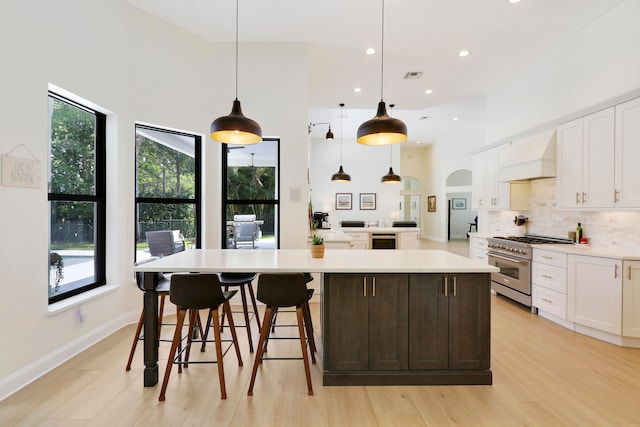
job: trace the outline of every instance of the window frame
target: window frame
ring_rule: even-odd
[[[63,293],[52,295],[48,291],[48,305],[52,304],[97,288],[106,284],[106,118],[106,114],[72,100],[49,89],[48,96],[90,113],[95,116],[95,138],[94,142],[95,166],[94,176],[95,182],[95,195],[83,194],[52,193],[48,188],[48,199],[49,211],[52,202],[87,202],[96,203],[94,228],[95,232],[94,251],[94,281]],[[50,244],[52,231],[49,223],[49,251],[51,251]],[[51,140],[48,144],[50,151],[51,145]]]
[[[138,217],[137,213],[139,204],[181,204],[194,205],[195,243],[196,248],[201,248],[202,230],[202,163],[202,136],[190,133],[167,129],[157,126],[136,123],[134,127],[134,142],[136,135],[137,129],[145,129],[169,133],[177,135],[186,136],[194,139],[194,178],[195,186],[193,198],[142,197],[139,197],[137,189],[138,181],[138,168],[137,151],[134,155],[134,216],[134,262],[137,261],[137,237],[139,232],[138,223]]]
[[[227,249],[227,226],[226,213],[228,205],[253,205],[258,204],[273,205],[276,218],[274,218],[275,234],[276,234],[275,245],[276,250],[280,248],[280,234],[281,230],[280,223],[280,199],[281,195],[280,188],[280,154],[281,142],[280,138],[272,137],[266,137],[261,141],[273,141],[277,143],[276,162],[277,162],[275,175],[276,181],[275,194],[277,195],[275,199],[259,199],[261,200],[245,199],[229,200],[228,195],[228,155],[227,144],[220,143],[221,149],[221,197],[222,201],[221,206],[221,235],[220,242],[223,249]]]

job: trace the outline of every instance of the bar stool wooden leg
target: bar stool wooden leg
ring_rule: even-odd
[[[308,390],[308,395],[312,396],[313,392],[310,371],[309,361],[307,351],[307,343],[305,337],[305,329],[303,317],[303,310],[299,305],[296,309],[298,325],[298,331],[299,329],[301,347],[304,365]]]
[[[136,331],[132,345],[132,346],[128,360],[125,370],[130,371],[132,362],[134,356],[138,341],[140,340],[140,334],[143,326],[144,318],[144,310],[142,310],[141,315],[139,321],[137,325]]]
[[[248,392],[248,396],[252,396],[258,367],[261,363],[264,351],[265,346],[265,342],[269,331],[271,320],[273,318],[272,313],[273,309],[271,307],[267,306],[265,310],[265,314],[264,319],[262,326],[260,330],[260,336],[254,362],[250,383]]]
[[[159,401],[164,401],[167,386],[177,349],[178,345],[181,341],[181,333],[182,327],[184,323],[184,319],[186,314],[186,310],[180,310],[179,308],[177,316],[176,328],[173,339],[169,355],[162,386],[160,392]]]
[[[218,371],[221,393],[221,399],[227,399],[226,388],[225,383],[223,361],[222,346],[220,332],[220,328],[218,314],[218,308],[214,308],[216,309],[212,309],[213,313],[214,336],[215,342],[216,352],[216,356]],[[233,322],[230,315],[230,324],[231,330],[234,330],[233,326],[231,326]]]
[[[236,353],[239,366],[243,366],[243,363],[238,342],[237,335],[233,319],[231,315],[229,317],[229,324],[232,336],[234,346]],[[223,305],[223,315],[225,311],[231,312],[230,304],[227,300]]]
[[[309,305],[310,304],[306,303],[301,306],[302,310],[304,319],[304,323],[307,335],[307,339],[309,347],[311,353],[312,363],[315,364],[316,360],[315,356],[316,348],[314,334],[312,324],[310,309]]]

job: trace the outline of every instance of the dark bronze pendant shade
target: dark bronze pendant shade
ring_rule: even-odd
[[[333,182],[349,182],[352,180],[351,179],[350,175],[344,172],[343,167],[341,164],[338,172],[332,175],[331,180]]]
[[[239,1],[236,0],[236,20],[235,49],[235,98],[230,115],[219,117],[212,122],[210,130],[210,137],[214,140],[227,144],[244,145],[249,145],[258,143],[262,141],[262,133],[261,128],[258,123],[251,119],[244,116],[238,98],[238,65]]]
[[[407,128],[404,122],[398,119],[394,119],[387,114],[385,103],[383,99],[384,87],[384,0],[382,0],[381,39],[381,84],[380,97],[381,97],[375,117],[361,124],[357,132],[357,142],[364,145],[371,145],[378,146],[395,144],[407,140]]]
[[[210,134],[211,138],[220,142],[228,144],[233,144],[248,145],[258,143],[262,141],[262,133],[260,125],[253,120],[244,116],[242,112],[240,101],[236,98],[233,102],[232,112],[229,115],[220,117],[214,120],[211,125]]]
[[[332,175],[331,180],[333,182],[350,182],[351,180],[350,175],[344,172],[342,164],[343,149],[342,147],[343,143],[342,139],[343,131],[342,121],[344,116],[343,111],[344,103],[340,103],[339,105],[341,109],[340,112],[341,135],[340,142],[340,158],[341,156],[340,163],[341,163],[338,172]]]
[[[330,124],[327,132],[325,138],[327,140],[332,140],[334,139],[334,135],[331,129]]]
[[[378,105],[378,109],[375,117],[361,124],[357,132],[357,142],[364,145],[369,145],[378,146],[399,143],[407,139],[407,128],[404,122],[398,119],[393,118],[388,115],[386,109],[386,105],[384,101],[380,101]]]
[[[390,166],[389,171],[386,175],[382,176],[380,182],[383,184],[396,184],[401,182],[401,177],[395,174],[393,171],[392,166],[391,168]]]

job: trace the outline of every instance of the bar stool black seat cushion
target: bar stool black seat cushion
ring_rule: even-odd
[[[285,273],[281,274],[265,274],[260,276],[257,294],[257,299],[270,307],[285,307],[298,306],[308,301],[310,297],[309,291],[306,286],[306,281],[303,273]]]
[[[223,292],[217,274],[175,274],[171,276],[170,301],[179,307],[189,309],[201,309],[217,307],[232,298],[236,291]]]

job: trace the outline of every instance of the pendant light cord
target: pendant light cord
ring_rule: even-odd
[[[381,29],[382,27],[381,36],[381,102],[383,99],[384,75],[384,20],[384,11],[385,7],[384,4],[385,4],[384,0],[382,0],[382,24]]]
[[[236,19],[235,50],[235,57],[236,55],[235,62],[235,98],[237,101],[238,97],[238,55],[239,57],[238,50],[238,44],[239,36],[238,38],[239,30],[239,0],[236,0]]]
[[[341,143],[340,160],[340,166],[344,165],[343,164],[343,110],[344,104],[340,104],[341,109],[340,112],[341,133],[340,136]]]

